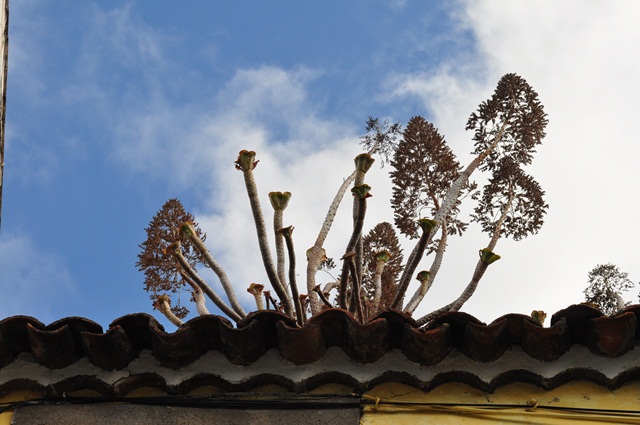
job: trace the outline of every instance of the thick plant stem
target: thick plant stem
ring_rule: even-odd
[[[435,234],[439,227],[450,214],[458,199],[461,192],[467,183],[471,175],[491,152],[495,150],[505,133],[507,128],[507,120],[502,125],[494,139],[487,149],[476,157],[459,175],[450,188],[446,195],[441,207],[439,208],[434,217],[434,221],[438,224],[431,230],[431,235]]]
[[[418,320],[418,324],[421,326],[432,320],[439,315],[448,312],[453,312],[458,311],[467,300],[472,296],[489,265],[501,258],[492,252],[499,238],[502,225],[507,215],[513,198],[510,198],[507,204],[503,209],[501,216],[496,225],[489,245],[487,248],[480,250],[480,259],[479,259],[470,282],[457,299],[445,306],[432,312]]]
[[[284,237],[281,231],[284,226],[283,223],[283,213],[288,204],[291,194],[290,192],[269,192],[269,198],[274,210],[273,227],[276,246],[276,264],[278,277],[286,292],[288,292],[287,278],[285,270],[285,246]]]
[[[220,310],[229,316],[233,320],[237,322],[241,320],[242,316],[237,313],[222,300],[206,281],[199,276],[195,270],[191,267],[186,259],[182,254],[179,241],[170,245],[169,249],[185,272],[202,290],[214,303]]]
[[[509,212],[511,209],[515,196],[513,193],[511,193],[507,202],[502,208],[501,215],[499,219],[496,223],[495,228],[492,234],[492,237],[486,249],[493,251],[501,235],[502,226],[507,217]]]
[[[411,279],[425,251],[432,234],[432,230],[436,225],[435,220],[422,219],[419,220],[422,230],[422,234],[415,248],[410,255],[398,285],[398,291],[391,305],[391,308],[399,308],[403,300]]]
[[[299,300],[301,307],[302,311],[306,313],[301,316],[302,320],[302,325],[306,324],[307,322],[306,314],[308,303],[308,298],[309,298],[307,294],[300,294],[299,296]]]
[[[339,307],[343,309],[348,309],[347,300],[347,293],[349,286],[349,282],[350,274],[347,262],[343,257],[343,268],[342,266],[340,285],[338,295],[338,299]],[[350,253],[355,255],[355,252]]]
[[[379,260],[377,260],[373,278],[374,286],[374,291],[373,308],[370,316],[373,316],[378,311],[381,299],[382,287],[382,273],[386,264],[387,263]]]
[[[360,186],[364,184],[364,179],[367,172],[375,161],[369,154],[360,154],[355,159],[356,175],[354,181],[354,187]],[[360,236],[357,241],[355,246],[356,256],[355,258],[356,274],[360,282],[362,279],[363,255],[363,243],[362,236]],[[352,210],[353,224],[358,220],[359,208],[359,204],[358,199],[354,198]]]
[[[242,171],[256,229],[259,246],[260,251],[267,276],[272,286],[284,307],[286,315],[293,317],[293,309],[292,302],[279,279],[272,258],[268,242],[268,238],[265,224],[259,200],[257,188],[253,174],[253,170],[258,162],[254,162],[255,156],[255,152],[251,151],[241,151],[235,166]]]
[[[194,291],[193,296],[194,301],[196,305],[196,309],[199,315],[206,315],[210,314],[210,313],[206,306],[206,299],[204,295],[204,292],[199,288]]]
[[[458,311],[461,306],[468,300],[475,290],[480,280],[487,269],[489,264],[487,264],[479,260],[473,275],[472,279],[458,299],[428,314],[417,320],[418,326],[423,326],[440,315],[445,313]]]
[[[181,268],[179,272],[183,280],[188,283],[191,287],[193,291],[193,299],[196,305],[196,309],[199,315],[206,315],[210,314],[206,306],[206,299],[202,290]]]
[[[259,284],[255,283],[252,283],[246,291],[250,293],[254,296],[257,310],[264,310],[264,305],[262,297],[263,293],[264,285]]]
[[[436,277],[441,265],[447,243],[447,230],[446,223],[443,222],[441,229],[441,238],[438,244],[435,257],[429,270],[428,275],[424,280],[419,279],[421,284],[403,310],[411,315],[422,301],[431,287]]]
[[[501,216],[497,222],[489,244],[486,248],[480,251],[480,258],[478,262],[471,281],[457,300],[454,301],[448,310],[453,312],[458,311],[462,306],[473,294],[477,288],[479,282],[486,270],[489,264],[490,264],[500,258],[493,253],[493,251],[501,234],[502,225],[507,216],[512,204],[514,198],[512,194],[507,203],[503,208]],[[489,255],[489,253],[495,255],[493,261]]]
[[[339,296],[340,304],[341,308],[347,309],[347,298],[348,282],[349,266],[346,258],[354,249],[358,240],[361,236],[366,210],[366,198],[368,194],[368,189],[371,189],[366,185],[361,185],[352,189],[353,193],[358,199],[359,204],[358,209],[358,216],[353,229],[352,234],[346,249],[343,263],[341,284]],[[353,282],[357,275],[351,277],[353,287]],[[356,190],[356,188],[362,188],[362,191]]]
[[[391,308],[398,308],[400,305],[408,288],[411,277],[415,271],[425,251],[429,238],[429,233],[423,233],[420,238],[416,247],[415,252],[412,252],[406,265],[399,283],[398,291],[391,305]]]
[[[391,254],[387,250],[383,250],[375,253],[374,258],[376,262],[373,278],[374,288],[374,293],[373,302],[370,311],[367,312],[367,316],[371,317],[377,313],[379,309],[382,293],[382,274],[387,263],[391,259]]]
[[[305,316],[303,312],[297,286],[295,269],[296,267],[296,261],[292,235],[293,227],[289,225],[289,227],[281,229],[280,234],[284,237],[289,257],[289,280],[291,288],[292,298],[293,299],[296,312],[296,319],[299,326],[302,326],[305,320]]]
[[[322,288],[324,294],[330,293],[331,290],[335,289],[339,289],[340,285],[340,281],[338,280],[330,282],[329,282],[324,285],[323,290]],[[318,286],[320,285],[316,285],[316,287]]]
[[[322,302],[325,307],[331,308],[333,307],[320,287],[320,285],[316,285],[315,289],[314,287],[314,292],[317,293]]]
[[[287,282],[285,268],[285,242],[282,234],[280,231],[283,227],[283,209],[274,209],[274,215],[273,226],[275,238],[276,252],[276,264],[278,277],[286,292],[287,290]]]
[[[313,290],[316,285],[315,275],[323,260],[325,255],[325,251],[323,245],[330,230],[337,212],[339,206],[348,188],[355,179],[356,171],[346,178],[338,190],[333,200],[325,217],[323,224],[314,244],[307,252],[307,268],[306,272],[307,278],[307,289],[310,295],[310,300],[312,315],[320,312],[322,308],[322,304]]]
[[[364,315],[362,307],[361,297],[360,290],[360,284],[357,275],[356,267],[354,259],[355,255],[349,255],[347,259],[345,260],[348,265],[349,271],[351,275],[352,290],[351,297],[351,302],[355,307],[355,312],[359,321],[364,323]]]
[[[176,326],[179,327],[183,326],[184,322],[180,319],[172,312],[168,297],[163,295],[158,298],[154,305],[169,321]]]
[[[348,188],[355,179],[358,171],[354,171],[345,179],[334,197],[326,215],[318,235],[314,244],[311,248],[307,250],[307,267],[306,271],[307,283],[307,288],[309,295],[311,310],[312,315],[320,312],[322,308],[322,304],[313,290],[316,285],[315,276],[323,260],[325,253],[323,245],[330,230],[340,204]],[[378,139],[366,154],[371,155],[377,152],[380,146],[380,142]]]
[[[246,317],[246,314],[238,300],[232,285],[225,271],[214,258],[197,234],[192,223],[186,222],[181,227],[181,233],[187,236],[194,246],[202,256],[207,264],[214,272],[218,277],[228,299],[232,307],[237,314],[242,317]]]
[[[479,259],[471,281],[465,289],[458,299],[453,302],[448,311],[454,312],[458,311],[462,306],[473,294],[477,288],[479,282],[488,268],[488,264]]]

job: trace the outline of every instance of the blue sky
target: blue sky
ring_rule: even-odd
[[[190,2],[188,8],[172,2],[90,1],[53,2],[30,0],[11,3],[4,193],[0,242],[0,317],[26,313],[46,323],[67,316],[86,316],[105,326],[128,312],[153,312],[135,263],[148,221],[168,198],[178,197],[208,233],[208,245],[235,283],[247,309],[253,308],[245,289],[251,281],[265,282],[241,176],[232,166],[239,149],[255,149],[261,162],[255,173],[261,193],[284,189],[294,193],[284,221],[294,226],[299,259],[312,243],[325,210],[343,178],[349,174],[366,118],[371,115],[403,122],[419,114],[436,124],[462,163],[468,162],[472,144],[463,128],[470,113],[491,94],[500,76],[511,71],[522,75],[538,92],[549,116],[548,136],[529,170],[545,188],[550,209],[541,233],[517,243],[502,240],[497,248],[503,259],[488,271],[475,295],[463,309],[487,322],[509,311],[528,314],[535,308],[552,313],[582,299],[588,271],[598,263],[615,262],[637,282],[640,278],[637,243],[640,211],[637,189],[640,143],[633,129],[640,106],[640,64],[638,60],[640,6],[635,2],[539,1],[412,2],[408,1],[298,2]],[[472,274],[477,252],[488,239],[473,225],[464,237],[451,242],[443,268],[423,309],[425,313],[456,298]],[[373,167],[367,228],[392,217],[389,206],[388,168]],[[349,208],[344,208],[326,248],[338,259],[348,236]],[[625,296],[637,302],[637,289]]]

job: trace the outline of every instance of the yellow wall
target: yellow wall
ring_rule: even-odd
[[[4,407],[3,404],[12,402],[28,400],[38,399],[42,396],[37,392],[17,391],[19,392],[14,392],[4,397],[0,397],[0,406]],[[13,416],[13,412],[14,411],[10,410],[4,413],[0,413],[0,425],[10,425]]]
[[[463,384],[449,383],[436,388],[429,393],[425,393],[412,387],[400,384],[383,384],[370,391],[367,396],[371,403],[366,406],[361,423],[369,425],[386,424],[399,425],[425,423],[450,424],[482,424],[505,423],[558,424],[587,422],[591,424],[606,423],[623,419],[625,423],[640,423],[640,414],[620,414],[614,417],[602,412],[554,411],[541,408],[541,406],[640,411],[640,382],[626,385],[617,390],[612,391],[587,381],[574,381],[547,392],[534,385],[516,383],[504,386],[489,394]],[[431,406],[419,403],[451,403],[455,406]],[[418,403],[413,405],[394,405],[384,402],[405,402]],[[518,405],[511,408],[495,409],[498,404]],[[536,403],[538,407],[534,409],[528,405]],[[473,404],[482,406],[463,406]],[[378,400],[378,406],[373,405]]]
[[[612,391],[587,381],[575,381],[546,392],[535,385],[516,383],[504,386],[491,393],[486,393],[463,384],[450,383],[442,385],[427,393],[410,386],[390,383],[378,386],[365,395],[369,403],[364,408],[361,423],[367,425],[390,424],[396,425],[428,423],[447,424],[487,424],[502,423],[525,424],[612,423],[640,423],[640,414],[628,413],[613,417],[597,411],[547,411],[541,406],[640,411],[640,382],[631,383]],[[0,404],[9,402],[40,399],[41,395],[35,392],[15,392],[0,399]],[[166,394],[152,388],[140,388],[127,396],[166,396]],[[348,392],[347,388],[327,386],[313,393],[334,393]],[[0,425],[9,425],[14,414],[10,411],[0,415]],[[218,393],[219,389],[209,388],[196,393]],[[77,392],[74,396],[95,396],[95,394]],[[516,405],[512,407],[498,409],[496,405]],[[389,402],[415,403],[414,404],[394,405]],[[537,402],[537,409],[528,406]],[[439,403],[453,406],[433,406]]]

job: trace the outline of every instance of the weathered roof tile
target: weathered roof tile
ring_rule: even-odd
[[[504,315],[487,325],[469,314],[459,312],[442,315],[422,329],[405,313],[393,310],[383,312],[366,324],[359,323],[353,315],[341,309],[328,309],[313,317],[301,328],[289,317],[273,311],[251,313],[235,327],[227,319],[211,315],[194,318],[174,332],[168,332],[152,317],[146,314],[133,314],[116,319],[105,333],[97,323],[83,318],[65,318],[46,326],[34,318],[15,316],[0,321],[0,369],[11,368],[14,361],[33,362],[44,370],[61,370],[80,363],[109,373],[128,370],[123,377],[108,383],[95,377],[69,377],[55,382],[53,386],[22,376],[13,368],[13,375],[0,380],[0,390],[37,388],[55,392],[81,387],[95,390],[102,394],[121,395],[142,386],[151,386],[170,393],[184,393],[202,385],[212,385],[228,391],[244,390],[261,383],[277,384],[295,391],[304,391],[327,382],[339,383],[356,388],[394,380],[428,389],[448,380],[490,389],[514,379],[546,387],[575,378],[588,379],[610,386],[619,385],[627,379],[640,379],[640,367],[628,356],[639,340],[638,318],[640,306],[631,306],[612,317],[603,316],[598,310],[586,305],[575,305],[553,314],[550,327],[543,327],[528,316],[517,314]],[[214,353],[234,368],[249,368],[249,378],[236,382],[207,371],[208,361],[199,360]],[[140,361],[141,357],[154,359],[166,370],[193,370],[186,378],[168,383],[164,377],[142,369],[131,372],[131,365]],[[302,368],[291,377],[264,371],[257,366],[268,353]],[[351,372],[338,368],[312,373],[305,368],[339,352],[359,368]],[[575,364],[557,371],[556,362],[567,362],[566,354],[580,346],[600,364],[599,368]],[[519,353],[529,358],[535,370],[509,368],[505,353]],[[401,353],[402,359],[425,369],[393,369],[395,353]],[[628,358],[624,366],[604,369],[601,363],[622,357]],[[386,364],[390,369],[373,373],[369,368]],[[606,376],[602,370],[614,370]]]

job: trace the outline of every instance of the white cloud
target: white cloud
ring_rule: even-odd
[[[550,119],[547,138],[530,169],[546,191],[550,210],[541,233],[518,243],[500,241],[497,250],[504,258],[489,269],[478,291],[464,309],[486,321],[508,312],[529,313],[533,308],[552,312],[581,300],[587,272],[597,263],[612,261],[638,280],[637,250],[629,248],[639,229],[640,204],[632,184],[640,179],[635,164],[639,151],[632,128],[640,100],[639,65],[632,54],[640,36],[635,24],[640,16],[635,3],[598,4],[543,2],[465,2],[461,20],[477,38],[478,55],[453,55],[434,73],[398,74],[393,80],[391,102],[407,96],[418,96],[463,163],[471,149],[470,137],[464,130],[466,119],[479,103],[490,96],[501,74],[514,71],[527,79],[539,93]],[[161,175],[183,188],[196,186],[209,193],[210,203],[194,212],[209,236],[207,244],[226,269],[243,297],[249,282],[266,282],[241,174],[232,168],[239,149],[255,149],[261,162],[255,172],[267,224],[272,214],[266,195],[270,190],[288,190],[294,193],[284,223],[294,225],[299,267],[299,285],[304,293],[304,251],[312,244],[325,212],[342,178],[350,174],[353,156],[359,152],[356,142],[360,129],[339,120],[322,118],[307,90],[318,74],[305,68],[289,69],[265,66],[237,71],[232,79],[222,84],[210,104],[173,105],[156,85],[150,84],[150,98],[129,104],[116,130],[116,155],[133,168],[156,177]],[[438,307],[457,296],[471,276],[478,250],[488,242],[473,226],[463,239],[454,239],[430,298],[420,312]],[[390,220],[388,184],[383,183],[387,170],[372,169],[373,196],[367,228],[382,219]],[[339,257],[349,235],[350,207],[343,205],[340,217],[326,246],[331,256]],[[148,48],[151,61],[162,61],[163,51]],[[149,38],[142,36],[138,48]]]
[[[216,103],[225,103],[226,112],[213,118],[195,141],[204,155],[199,158],[209,167],[212,181],[211,201],[205,210],[196,213],[208,236],[207,245],[223,265],[236,285],[239,295],[249,299],[244,289],[252,282],[267,283],[266,277],[259,254],[253,221],[241,173],[233,168],[233,162],[241,149],[255,150],[260,161],[255,174],[261,197],[262,208],[268,228],[272,228],[272,210],[266,194],[271,191],[290,191],[293,195],[285,214],[285,223],[294,225],[298,261],[299,285],[302,293],[306,293],[304,273],[304,252],[312,245],[330,202],[344,177],[349,175],[353,166],[352,158],[358,153],[357,132],[338,120],[326,121],[315,116],[303,83],[308,76],[307,70],[288,71],[267,67],[261,69],[240,72],[223,91]],[[335,248],[336,243],[346,243],[348,222],[343,220],[333,231],[343,238],[327,242],[327,248],[338,258],[342,253]],[[349,207],[344,207],[345,218],[349,217]]]
[[[145,108],[131,109],[124,120],[117,126],[115,141],[116,156],[137,171],[158,178],[166,179],[183,191],[194,190],[209,199],[194,215],[208,235],[207,245],[236,284],[238,295],[251,302],[245,290],[251,282],[267,282],[259,254],[253,221],[241,173],[235,169],[233,163],[241,149],[256,150],[260,162],[255,172],[267,225],[271,229],[272,211],[266,194],[271,191],[291,191],[293,196],[285,215],[285,223],[294,225],[300,277],[299,285],[304,289],[304,252],[312,245],[330,202],[343,179],[352,172],[354,156],[361,151],[358,146],[358,131],[339,119],[327,120],[320,118],[307,92],[307,86],[319,73],[303,68],[289,70],[269,66],[240,70],[221,88],[208,106],[192,104],[173,106],[163,101],[150,102]],[[348,237],[349,207],[344,207],[346,220],[335,226],[341,250]],[[333,255],[338,257],[343,253],[333,248]],[[212,274],[208,279],[216,286],[216,280]],[[339,243],[328,241],[327,249]],[[389,199],[385,194],[380,200]]]
[[[30,315],[46,323],[61,318],[55,316],[59,311],[57,306],[50,304],[60,298],[59,294],[63,293],[68,298],[74,296],[75,292],[72,278],[66,266],[59,255],[44,251],[36,246],[32,240],[27,237],[8,233],[4,229],[0,241],[0,291],[4,294],[0,298],[0,317],[9,317],[15,315]]]
[[[639,234],[640,202],[635,184],[640,178],[637,162],[640,152],[633,124],[640,107],[639,63],[634,53],[640,40],[640,5],[635,2],[602,3],[594,2],[538,2],[482,1],[466,3],[465,22],[476,36],[481,53],[477,63],[450,62],[434,75],[405,75],[398,80],[395,95],[420,95],[448,140],[454,135],[454,150],[460,153],[462,132],[448,129],[462,126],[460,113],[465,119],[479,102],[488,97],[500,76],[508,72],[515,72],[526,78],[538,92],[549,116],[548,136],[530,169],[546,191],[550,207],[545,226],[538,235],[516,244],[500,242],[497,248],[504,258],[489,269],[478,291],[465,308],[487,321],[507,311],[527,313],[536,307],[552,312],[581,300],[587,273],[597,263],[615,262],[636,281],[640,273],[637,261],[637,250],[632,245]],[[440,285],[445,285],[450,298],[465,283],[463,275],[454,272],[451,280],[441,272]],[[470,67],[487,72],[474,75],[459,71]],[[461,261],[457,251],[451,251],[446,261]],[[636,293],[629,293],[627,298],[637,301]]]
[[[168,32],[158,31],[133,14],[131,4],[127,4],[121,7],[104,10],[95,6],[91,7],[86,18],[90,23],[88,30],[83,36],[81,43],[80,55],[74,65],[74,76],[81,81],[83,87],[98,77],[113,83],[119,82],[116,75],[109,78],[108,73],[116,69],[118,73],[135,71],[137,76],[147,79],[146,84],[151,82],[165,70],[166,58],[172,48],[172,39]],[[100,87],[101,91],[113,95],[113,86]],[[112,67],[117,63],[117,68]]]

